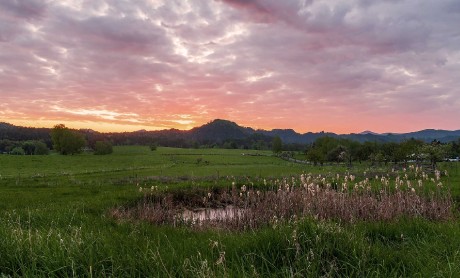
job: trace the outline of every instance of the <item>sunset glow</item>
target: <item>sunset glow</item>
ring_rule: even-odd
[[[458,26],[460,15],[460,2],[456,0],[428,1],[423,0],[389,1],[369,1],[361,0],[339,1],[256,0],[176,1],[46,0],[0,1],[0,121],[24,126],[49,127],[61,123],[73,128],[89,128],[100,131],[124,131],[170,129],[190,129],[217,118],[229,120],[258,129],[291,128],[299,132],[325,131],[347,133],[369,130],[376,132],[406,132],[430,128],[460,130],[460,30]]]

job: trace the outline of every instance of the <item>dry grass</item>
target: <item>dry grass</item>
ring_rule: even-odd
[[[281,223],[307,217],[351,223],[358,221],[391,221],[402,217],[415,218],[423,218],[435,221],[452,219],[452,200],[449,190],[442,185],[440,171],[431,176],[423,172],[418,168],[413,167],[398,174],[369,177],[365,172],[360,181],[350,174],[325,177],[320,175],[303,174],[297,178],[287,178],[282,180],[264,181],[265,186],[258,189],[233,183],[231,189],[218,188],[208,192],[203,190],[167,192],[157,192],[153,186],[136,204],[111,209],[110,215],[116,219],[141,220],[160,225],[188,226],[200,229],[209,228],[236,230],[253,229],[270,225],[275,226]]]

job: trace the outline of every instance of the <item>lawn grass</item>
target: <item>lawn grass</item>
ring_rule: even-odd
[[[156,226],[140,221],[118,221],[110,217],[108,212],[111,208],[137,200],[143,194],[138,188],[148,189],[157,185],[162,191],[174,188],[228,186],[236,179],[240,183],[262,183],[262,179],[274,179],[303,173],[328,174],[369,171],[366,165],[357,165],[351,169],[341,166],[316,166],[290,163],[272,156],[270,152],[241,150],[158,148],[155,152],[144,146],[115,147],[113,155],[101,156],[86,154],[71,156],[52,155],[44,156],[20,156],[0,155],[0,275],[40,277],[103,277],[107,276],[124,277],[140,276],[159,277],[238,277],[246,276],[261,277],[289,276],[418,277],[452,277],[460,273],[460,223],[457,218],[446,222],[433,222],[422,219],[401,219],[391,222],[358,222],[349,224],[311,219],[303,219],[250,231],[238,232],[209,230],[201,231],[182,227]],[[448,169],[449,176],[441,180],[450,187],[457,205],[460,194],[460,175],[456,164],[443,164],[441,169]]]

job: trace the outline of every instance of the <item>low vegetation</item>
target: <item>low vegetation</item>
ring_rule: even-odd
[[[53,277],[126,277],[139,276],[172,277],[307,277],[332,276],[373,277],[456,276],[460,271],[460,223],[458,219],[460,174],[458,162],[438,163],[436,172],[409,162],[405,168],[389,164],[356,163],[350,168],[345,163],[319,166],[289,162],[273,155],[271,151],[206,149],[179,149],[159,147],[154,153],[146,146],[115,147],[112,156],[97,156],[86,153],[70,156],[55,155],[41,156],[0,156],[0,276]],[[233,216],[220,219],[208,212],[226,208],[234,209]],[[209,163],[197,163],[198,158]]]
[[[441,183],[441,171],[436,171],[432,177],[418,167],[412,167],[402,175],[394,172],[391,178],[389,174],[370,176],[366,173],[362,174],[356,179],[355,175],[350,174],[330,176],[303,174],[298,178],[294,176],[287,178],[273,180],[268,182],[264,178],[264,185],[255,186],[251,180],[237,188],[234,180],[230,189],[215,187],[208,191],[192,189],[187,191],[157,192],[156,186],[139,190],[147,192],[134,206],[120,207],[112,210],[109,214],[117,219],[144,220],[154,224],[167,224],[175,226],[183,225],[198,228],[215,228],[231,230],[248,230],[286,223],[293,220],[308,218],[337,221],[341,223],[353,223],[359,221],[391,221],[403,218],[424,218],[428,220],[443,221],[453,219],[451,192]]]
[[[113,153],[113,147],[111,143],[107,141],[96,141],[94,150],[94,154],[97,155],[105,155]]]

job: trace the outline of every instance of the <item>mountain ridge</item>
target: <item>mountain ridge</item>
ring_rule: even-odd
[[[283,143],[290,144],[311,144],[318,138],[326,136],[351,139],[360,142],[370,141],[383,143],[388,142],[399,142],[412,138],[428,142],[435,140],[443,142],[448,142],[456,140],[460,138],[460,130],[427,129],[405,133],[383,133],[381,134],[366,130],[360,133],[338,134],[331,132],[313,132],[299,133],[292,129],[274,129],[270,130],[256,129],[249,127],[240,126],[235,122],[222,119],[215,119],[201,126],[187,130],[169,129],[153,131],[142,130],[131,132],[108,132],[104,133],[88,129],[80,129],[80,131],[90,137],[98,138],[119,136],[124,137],[147,138],[162,138],[163,140],[190,141],[208,144],[216,143],[220,144],[227,141],[233,140],[242,141],[250,139],[254,141],[270,141],[273,137],[278,136],[282,139]],[[28,140],[40,138],[44,140],[49,140],[49,134],[50,128],[37,128],[16,126],[8,123],[0,122],[0,139],[21,140],[23,139]]]

